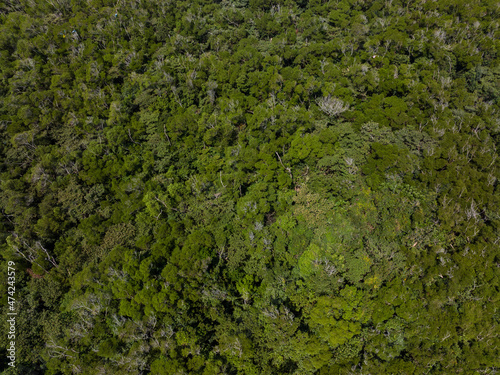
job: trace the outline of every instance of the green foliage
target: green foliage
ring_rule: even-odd
[[[498,369],[499,209],[499,56],[498,5],[486,0],[470,3],[459,1],[263,1],[88,1],[6,1],[0,5],[0,275],[7,281],[7,261],[16,262],[17,368],[12,369],[2,360],[0,370],[5,373],[250,374],[410,374],[493,373]],[[9,284],[1,283],[3,316],[8,310]]]

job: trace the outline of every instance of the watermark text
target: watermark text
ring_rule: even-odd
[[[7,359],[9,360],[8,365],[15,368],[16,354],[16,318],[17,314],[16,297],[16,290],[15,286],[16,282],[16,275],[15,262],[9,261],[7,264],[7,298],[8,307],[7,318],[8,327],[7,338]]]

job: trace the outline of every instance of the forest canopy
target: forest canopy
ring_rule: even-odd
[[[500,369],[500,256],[500,163],[500,7],[493,0],[386,0],[279,0],[169,1],[135,0],[42,1],[12,0],[0,2],[0,266],[3,318],[8,313],[8,263],[16,263],[16,367],[8,366],[8,339],[0,342],[0,370],[7,374],[492,374]],[[3,333],[8,331],[8,321],[2,320]]]

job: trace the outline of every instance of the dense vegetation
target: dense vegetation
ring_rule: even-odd
[[[494,0],[337,0],[293,0],[175,1],[135,0],[43,1],[13,0],[0,3],[0,211],[1,280],[7,280],[7,261],[16,260],[18,309],[17,368],[8,368],[3,338],[0,367],[8,374],[488,374],[499,371],[500,293],[499,288],[500,200],[498,148],[500,144],[500,9]],[[3,317],[7,311],[6,282],[1,282]]]

